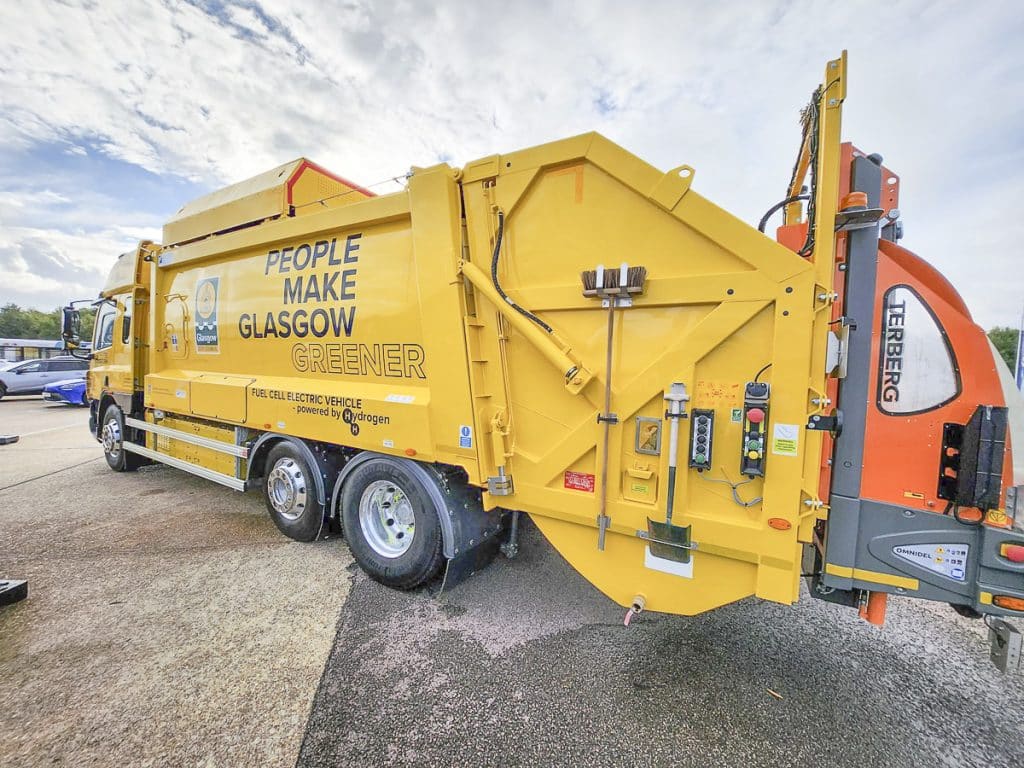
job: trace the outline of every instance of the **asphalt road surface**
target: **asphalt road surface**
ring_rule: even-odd
[[[1002,676],[989,665],[982,624],[961,619],[949,607],[894,599],[884,631],[859,620],[854,611],[809,599],[792,608],[748,600],[696,618],[643,614],[624,628],[622,612],[574,573],[530,525],[519,559],[497,563],[441,599],[389,591],[356,574],[314,705],[299,761],[300,766],[370,765],[611,766],[637,765],[878,766],[1021,766],[1024,762],[1024,684]]]
[[[123,475],[110,473],[84,428],[85,412],[26,399],[0,401],[0,433],[21,430],[21,443],[0,447],[0,576],[30,578],[29,600],[0,610],[0,766],[251,765],[625,766],[629,765],[900,766],[1021,766],[1024,762],[1024,679],[1003,677],[990,666],[984,626],[959,617],[946,606],[895,598],[883,631],[860,621],[852,611],[806,598],[793,608],[748,600],[693,619],[642,614],[625,629],[622,612],[577,575],[527,523],[518,559],[499,559],[488,569],[441,597],[387,590],[356,571],[343,541],[299,545],[278,535],[256,494],[241,495],[164,467]]]

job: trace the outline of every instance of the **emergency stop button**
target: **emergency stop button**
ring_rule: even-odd
[[[759,408],[753,408],[747,411],[747,417],[750,422],[756,424],[762,423],[765,417],[765,413],[763,409]]]
[[[1000,548],[1000,555],[1010,561],[1016,563],[1020,563],[1024,564],[1024,545],[1003,543]]]

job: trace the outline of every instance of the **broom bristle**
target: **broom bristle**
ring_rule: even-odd
[[[643,266],[628,267],[626,278],[626,286],[620,286],[620,269],[604,269],[602,285],[597,286],[597,270],[588,270],[581,272],[581,280],[584,292],[619,291],[623,288],[635,292],[643,288],[646,279],[647,269]]]

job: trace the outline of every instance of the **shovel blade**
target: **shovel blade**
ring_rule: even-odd
[[[690,526],[678,526],[665,522],[655,521],[648,518],[648,535],[647,539],[651,554],[660,558],[681,563],[690,563]]]

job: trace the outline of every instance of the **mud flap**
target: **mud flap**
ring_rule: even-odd
[[[499,510],[488,512],[483,509],[480,489],[469,486],[462,478],[437,468],[414,464],[429,478],[431,494],[443,511],[441,521],[442,525],[444,553],[446,561],[440,577],[429,586],[430,591],[438,596],[465,580],[491,563],[499,549],[504,528],[503,515]]]

